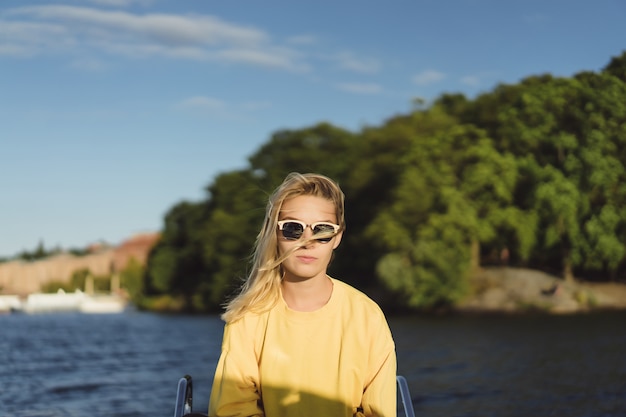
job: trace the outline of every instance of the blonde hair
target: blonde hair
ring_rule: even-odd
[[[302,195],[319,197],[329,200],[334,204],[337,220],[340,227],[338,234],[345,229],[344,206],[345,196],[336,182],[325,176],[312,173],[302,174],[295,172],[288,174],[280,186],[273,192],[268,201],[263,225],[256,239],[252,260],[252,268],[238,295],[228,302],[225,311],[222,315],[222,319],[227,322],[238,321],[246,312],[261,313],[270,309],[275,305],[281,295],[281,281],[282,277],[281,264],[287,258],[296,250],[311,241],[304,241],[283,255],[279,257],[277,234],[277,222],[284,201]]]

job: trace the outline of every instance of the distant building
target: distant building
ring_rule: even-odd
[[[135,235],[122,243],[114,249],[112,264],[112,272],[115,272],[123,270],[131,259],[135,258],[142,266],[146,263],[148,255],[151,249],[156,243],[161,235],[157,233],[145,233]]]
[[[160,237],[160,233],[143,233],[131,237],[116,247],[111,247],[102,244],[90,245],[85,256],[78,256],[67,253],[63,253],[39,260],[30,262],[20,260],[16,260],[0,263],[0,294],[14,294],[22,296],[40,291],[43,285],[53,281],[69,282],[74,272],[83,269],[88,269],[94,275],[99,276],[106,275],[123,270],[132,258],[136,259],[141,265],[145,265],[150,250]]]

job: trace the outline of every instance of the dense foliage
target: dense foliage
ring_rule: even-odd
[[[197,203],[183,202],[172,208],[166,216],[161,239],[150,254],[143,289],[149,296],[167,295],[182,300],[187,309],[214,312],[239,285],[247,271],[250,252],[264,214],[266,197],[290,171],[323,173],[337,180],[346,194],[347,232],[331,266],[331,274],[366,291],[388,307],[427,309],[452,305],[466,293],[470,274],[481,265],[496,262],[527,266],[561,274],[562,278],[619,279],[626,269],[626,52],[598,72],[582,72],[571,77],[531,76],[513,85],[501,85],[471,100],[460,94],[444,94],[428,106],[422,106],[405,115],[396,116],[377,127],[367,127],[356,134],[326,123],[302,129],[278,131],[249,160],[249,168],[219,175],[208,187],[206,200]]]

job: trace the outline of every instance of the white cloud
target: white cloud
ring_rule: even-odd
[[[413,76],[412,80],[415,84],[422,85],[428,85],[433,84],[442,80],[446,77],[445,74],[435,70],[427,70]]]
[[[6,56],[25,57],[29,57],[33,55],[32,49],[24,47],[20,45],[8,44],[0,44],[0,56]]]
[[[248,121],[253,114],[262,111],[271,107],[271,102],[267,101],[247,101],[240,103],[228,103],[219,99],[201,95],[186,98],[175,104],[175,108],[198,116],[205,117],[218,118],[226,120]]]
[[[137,15],[121,11],[110,11],[83,7],[63,6],[34,6],[11,9],[6,14],[10,16],[24,16],[45,21],[62,22],[75,33],[86,33],[93,36],[98,34],[109,36],[131,35],[145,39],[155,40],[167,44],[214,44],[218,43],[255,45],[267,41],[267,35],[259,30],[230,24],[212,16],[185,16],[161,14],[155,14]]]
[[[204,60],[265,67],[294,71],[303,71],[309,69],[302,54],[294,49],[273,42],[265,31],[248,26],[231,23],[210,15],[136,14],[118,10],[104,10],[95,8],[51,5],[15,8],[4,11],[0,21],[0,53],[11,54],[41,53],[44,49],[48,53],[80,53],[85,50],[97,50],[136,58],[157,57]]]
[[[383,90],[381,86],[377,84],[371,83],[343,83],[337,85],[337,88],[343,91],[360,94],[380,94]]]
[[[337,62],[338,66],[342,69],[360,73],[364,73],[371,74],[376,73],[380,70],[381,66],[380,62],[377,60],[369,58],[359,58],[350,53],[342,53],[333,57],[333,60]]]
[[[473,87],[479,86],[481,82],[479,77],[475,75],[469,75],[461,78],[460,81],[462,84]]]
[[[183,59],[198,60],[204,60],[208,59],[208,53],[205,49],[198,47],[175,46],[175,47],[156,44],[128,44],[106,41],[102,41],[97,44],[99,48],[113,54],[124,55],[131,58],[135,58],[139,59],[154,56]]]
[[[296,71],[307,71],[309,66],[303,63],[298,63],[298,59],[293,59],[298,55],[291,51],[286,49],[275,49],[261,50],[249,48],[247,49],[243,48],[239,49],[232,48],[219,51],[214,55],[218,60],[223,61],[254,64],[258,66],[278,68]]]
[[[497,76],[497,72],[493,71],[485,71],[474,74],[471,74],[461,77],[460,80],[461,83],[467,86],[473,87],[477,87],[484,84],[490,80],[495,80]]]
[[[66,30],[62,25],[45,23],[27,22],[18,22],[4,21],[0,19],[0,55],[32,56],[53,49],[62,49],[72,45],[73,43]]]
[[[146,5],[152,2],[149,0],[86,0],[89,2],[95,4],[104,6],[121,7],[125,7],[129,6],[133,4],[141,4]],[[85,0],[80,0],[83,1]]]

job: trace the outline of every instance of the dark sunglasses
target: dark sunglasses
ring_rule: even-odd
[[[324,235],[333,234],[328,237],[316,238],[320,242],[325,243],[329,242],[340,229],[339,225],[327,222],[316,222],[309,225],[303,222],[295,220],[285,220],[281,221],[278,221],[278,227],[285,239],[290,240],[299,240],[303,234],[306,227],[310,227],[313,232],[314,239],[315,235],[324,234]]]

